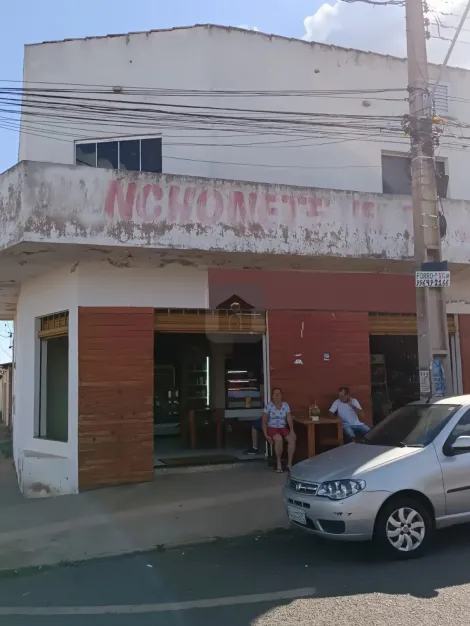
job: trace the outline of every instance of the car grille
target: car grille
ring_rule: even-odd
[[[308,503],[299,500],[291,499],[293,498],[288,498],[288,501],[289,503],[302,508],[310,509],[311,507],[312,506]]]
[[[319,487],[319,484],[296,480],[291,478],[289,481],[289,489],[295,492],[300,494],[315,495]]]

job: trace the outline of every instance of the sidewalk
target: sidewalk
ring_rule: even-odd
[[[4,423],[0,422],[0,459],[12,458],[12,440],[11,435],[8,429]]]
[[[10,460],[0,460],[0,570],[51,564],[150,549],[160,546],[167,546],[263,531],[286,526],[286,519],[281,496],[285,475],[279,475],[267,469],[265,464],[254,462],[229,467],[207,468],[187,473],[165,473],[159,470],[153,483],[93,491],[74,496],[46,499],[23,499],[16,486],[16,477]]]

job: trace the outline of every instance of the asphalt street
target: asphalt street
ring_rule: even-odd
[[[444,623],[456,626],[470,624],[470,527],[466,526],[441,533],[432,552],[421,560],[405,562],[389,562],[379,559],[368,545],[326,543],[302,534],[283,531],[180,548],[38,569],[7,572],[0,576],[0,625],[17,626],[125,626],[214,626],[347,625],[440,626]]]

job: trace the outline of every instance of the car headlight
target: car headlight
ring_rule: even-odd
[[[322,483],[317,491],[316,496],[325,497],[335,500],[341,500],[349,497],[363,490],[367,484],[362,480],[351,480],[342,480],[330,481]]]

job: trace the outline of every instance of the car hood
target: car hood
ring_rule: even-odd
[[[353,478],[359,478],[371,470],[388,463],[395,462],[404,457],[421,452],[423,448],[390,447],[351,443],[337,448],[301,462],[293,467],[291,474],[292,478],[306,481],[315,482]]]

